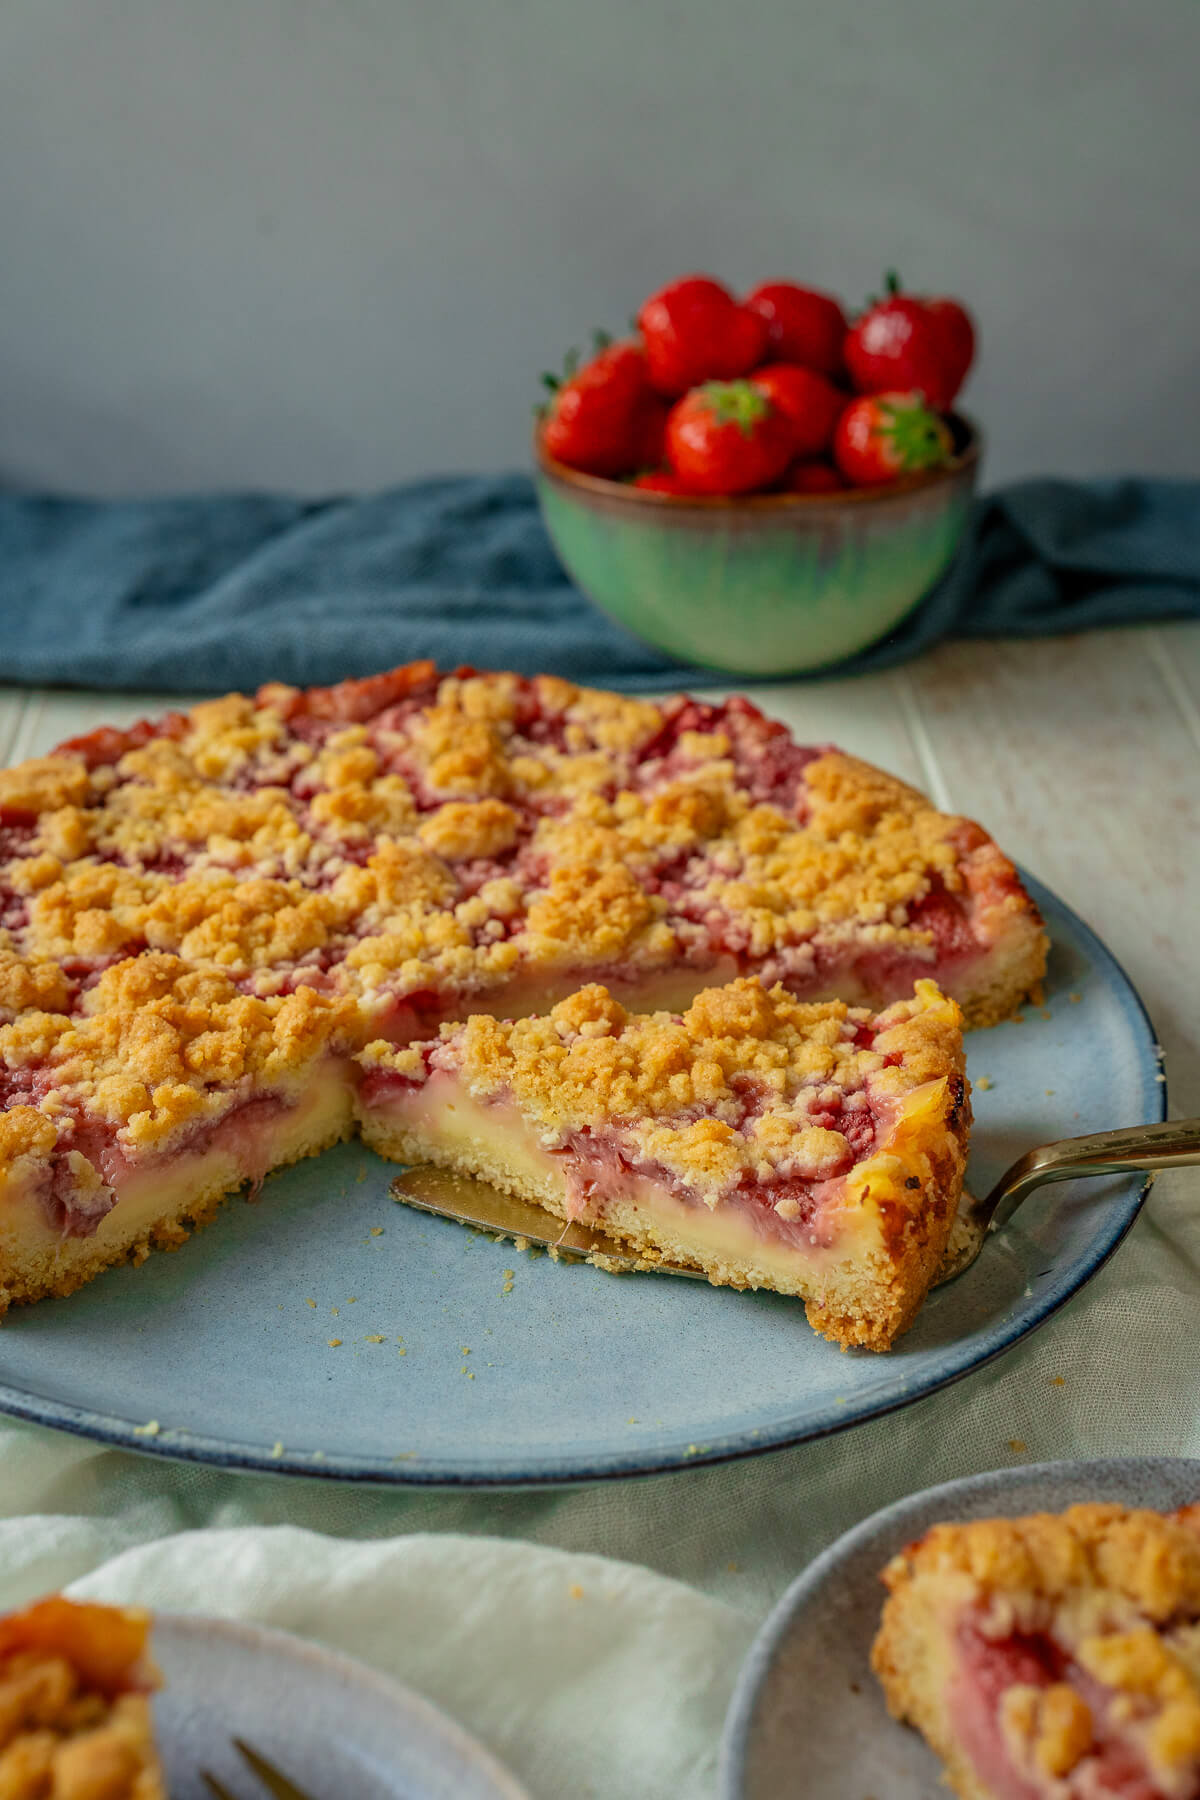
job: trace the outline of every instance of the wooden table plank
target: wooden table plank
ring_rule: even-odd
[[[144,717],[152,718],[170,710],[185,710],[194,700],[185,697],[65,690],[33,690],[27,691],[23,714],[9,745],[7,760],[16,762],[30,756],[43,755],[63,740],[103,725],[124,726]]]
[[[10,760],[10,747],[16,738],[26,703],[26,697],[23,691],[15,689],[0,689],[0,767]]]
[[[1167,1053],[1174,1112],[1200,1113],[1200,960],[1195,951],[1194,908],[1200,885],[1200,757],[1189,720],[1166,681],[1144,634],[1113,631],[1073,639],[946,645],[907,670],[937,766],[936,775],[955,808],[980,819],[1005,848],[1081,913],[1121,960],[1144,998]]]
[[[1146,630],[1145,640],[1150,654],[1176,704],[1186,720],[1198,750],[1200,750],[1200,623],[1181,623]]]

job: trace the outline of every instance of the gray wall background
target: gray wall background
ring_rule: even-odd
[[[895,263],[912,286],[962,292],[982,319],[983,360],[966,399],[988,430],[992,481],[1030,472],[1195,471],[1200,391],[1200,7],[1192,0],[807,0],[183,0],[6,0],[0,11],[0,474],[11,481],[106,493],[254,484],[313,491],[524,462],[537,374],[596,323],[619,329],[646,290],[689,268],[708,268],[737,285],[786,274],[862,298]]]

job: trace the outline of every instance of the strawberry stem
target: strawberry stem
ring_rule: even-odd
[[[878,405],[881,420],[880,435],[887,441],[901,471],[916,471],[938,467],[948,459],[952,449],[952,441],[944,421],[930,409],[918,401],[906,403],[882,401]]]
[[[712,382],[702,385],[698,391],[707,404],[717,424],[734,424],[746,438],[752,435],[755,425],[768,415],[772,405],[765,395],[748,380],[737,380],[726,382]]]
[[[885,288],[889,297],[893,297],[901,292],[901,283],[898,273],[893,269],[885,272]]]

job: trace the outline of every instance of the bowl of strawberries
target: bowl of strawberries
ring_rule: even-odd
[[[669,284],[643,302],[633,336],[614,342],[600,334],[587,362],[572,358],[539,412],[534,444],[538,493],[547,530],[571,579],[595,604],[636,635],[682,661],[742,675],[785,676],[833,665],[884,637],[920,602],[947,568],[965,529],[980,458],[980,433],[954,405],[976,353],[973,321],[960,302],[906,294],[895,277],[852,323],[835,297],[791,282],[768,281],[740,300],[714,278],[694,274]]]

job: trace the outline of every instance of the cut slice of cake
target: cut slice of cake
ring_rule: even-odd
[[[181,1243],[232,1191],[261,1182],[269,1171],[349,1136],[353,1122],[349,1047],[354,1041],[354,1012],[347,1002],[308,985],[264,997],[244,992],[217,968],[193,969],[166,953],[149,953],[109,967],[84,994],[74,1015],[27,1010],[0,1032],[0,1085],[7,1086],[7,1108],[0,1113],[0,1315],[10,1303],[69,1293],[109,1265]]]
[[[838,1002],[798,1003],[784,988],[745,978],[701,993],[683,1014],[630,1015],[601,985],[588,986],[546,1015],[514,1022],[478,1015],[432,1041],[398,1048],[376,1041],[359,1056],[365,1072],[357,1101],[362,1135],[380,1154],[404,1162],[430,1162],[487,1179],[567,1220],[583,1220],[633,1247],[701,1268],[715,1284],[772,1289],[804,1298],[811,1324],[841,1345],[886,1349],[914,1317],[940,1264],[960,1193],[970,1117],[958,1009],[929,982],[879,1016]]]
[[[889,1592],[872,1658],[893,1715],[919,1728],[945,1766],[945,1779],[962,1800],[1197,1800],[1200,1795],[1200,1504],[1169,1514],[1088,1503],[1057,1514],[938,1525],[894,1559],[882,1575]]]
[[[751,976],[803,1000],[839,1000],[877,1012],[934,978],[977,1026],[1006,1017],[1042,977],[1046,945],[1039,917],[1008,859],[976,824],[938,812],[915,790],[837,750],[803,748],[743,698],[711,706],[681,696],[659,703],[586,689],[556,678],[438,671],[418,663],[369,680],[309,691],[274,686],[119,731],[101,730],[0,774],[0,1305],[69,1291],[111,1263],[180,1241],[227,1194],[353,1130],[354,1054],[371,1042],[403,1046],[473,1014],[538,1015],[593,981],[636,1012],[684,1011],[703,989]]]
[[[166,1800],[166,1789],[155,1746],[149,1698],[159,1679],[147,1655],[150,1616],[138,1611],[74,1602],[55,1596],[0,1619],[0,1795],[5,1800]]]

